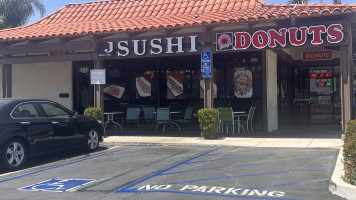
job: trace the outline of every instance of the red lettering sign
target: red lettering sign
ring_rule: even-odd
[[[340,43],[344,37],[343,28],[341,24],[330,24],[327,28],[323,25],[312,26],[308,27],[307,26],[286,28],[282,28],[278,30],[272,29],[267,31],[259,30],[253,33],[245,32],[234,32],[234,50],[241,50],[248,49],[251,45],[258,49],[262,49],[267,47],[274,48],[279,44],[279,46],[284,47],[287,45],[287,37],[291,46],[301,46],[305,44],[309,35],[313,38],[310,43],[314,45],[320,45],[324,43],[323,37],[329,43]],[[317,54],[309,55],[323,60],[327,59],[331,59],[329,55]],[[308,58],[305,60],[313,60],[313,58],[309,59]]]
[[[235,38],[235,45],[234,49],[236,50],[240,50],[247,49],[251,44],[251,37],[249,33],[245,32],[237,32],[234,34]]]
[[[332,51],[312,51],[310,52],[303,52],[303,60],[332,60]]]

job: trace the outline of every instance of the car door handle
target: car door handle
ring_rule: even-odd
[[[50,122],[55,125],[57,125],[61,123],[54,121]]]
[[[30,125],[32,123],[28,122],[19,122],[23,125]]]

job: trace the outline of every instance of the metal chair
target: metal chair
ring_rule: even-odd
[[[234,120],[233,111],[231,107],[229,108],[218,108],[219,114],[219,120],[218,130],[220,134],[220,131],[223,132],[224,124],[226,127],[227,135],[229,131],[228,128],[230,124],[232,127],[232,131],[234,136],[234,124],[235,124]]]
[[[252,134],[253,132],[253,128],[252,121],[254,116],[254,112],[256,108],[256,106],[252,106],[254,107],[250,107],[248,114],[244,115],[239,115],[242,117],[247,117],[246,120],[241,120],[241,123],[245,125],[246,125],[247,132],[249,133],[249,129],[250,127]]]
[[[163,124],[163,132],[165,132],[165,128],[166,124],[169,124],[170,122],[170,108],[157,108],[156,115],[156,122],[157,124],[155,128],[155,133],[157,128],[157,127],[162,124]]]
[[[131,122],[135,122],[137,123],[137,127],[138,129],[139,121],[140,108],[134,107],[129,107],[128,109],[127,107],[126,120],[125,118],[126,123],[128,126],[129,128],[129,123]]]
[[[148,124],[149,127],[150,123],[151,122],[152,122],[152,124],[155,118],[155,114],[156,110],[155,107],[143,107],[144,119],[147,120]]]
[[[194,108],[195,107],[187,107],[184,112],[184,114],[183,118],[174,120],[174,122],[180,123],[182,124],[187,123],[191,123],[192,116]]]

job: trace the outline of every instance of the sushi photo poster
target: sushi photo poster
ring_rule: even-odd
[[[136,77],[136,99],[139,99],[147,97],[151,97],[151,75],[140,75]]]
[[[184,91],[183,84],[183,74],[179,73],[175,73],[168,71],[167,74],[167,99],[183,99],[183,95],[182,95]]]

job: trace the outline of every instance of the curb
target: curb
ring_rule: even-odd
[[[343,179],[344,174],[343,155],[343,148],[341,148],[339,152],[335,168],[331,178],[331,180],[329,184],[329,191],[333,194],[349,200],[356,200],[356,186],[349,184],[345,183]]]
[[[217,144],[210,144],[192,143],[158,143],[140,142],[103,142],[102,141],[101,146],[190,146],[194,147],[203,146],[221,146],[223,145]]]

